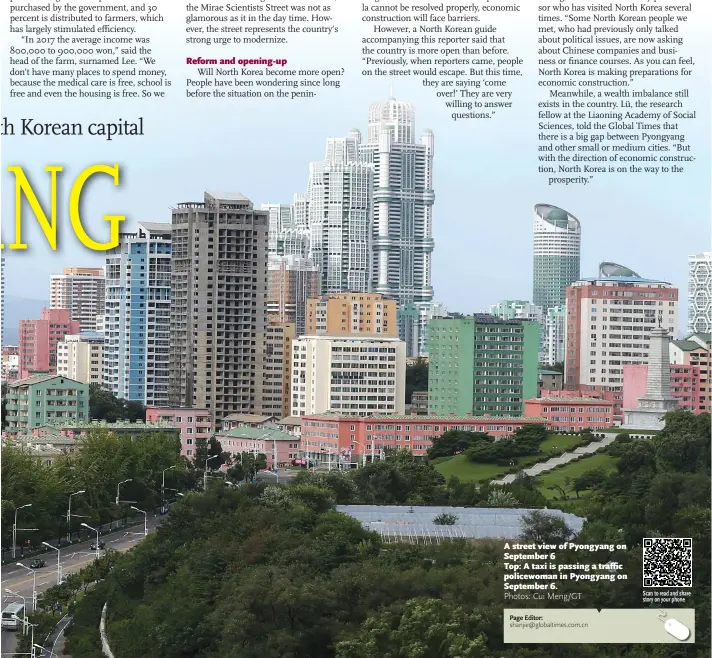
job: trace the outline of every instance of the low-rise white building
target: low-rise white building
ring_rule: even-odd
[[[304,336],[292,341],[292,416],[323,413],[329,411],[353,415],[364,415],[378,413],[405,414],[405,391],[406,345],[401,339],[359,334],[347,336],[332,336],[328,335]]]
[[[81,332],[83,333],[66,335],[57,345],[57,374],[84,383],[102,385],[103,380],[104,334],[97,332]]]

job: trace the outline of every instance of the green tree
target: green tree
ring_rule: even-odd
[[[229,452],[224,451],[220,442],[214,435],[209,441],[202,438],[197,440],[193,462],[196,468],[203,470],[206,464],[206,461],[209,457],[208,468],[214,470],[223,465],[228,465],[232,463],[232,458]]]
[[[484,658],[488,655],[482,621],[479,615],[466,612],[463,608],[435,599],[415,599],[407,602],[402,611],[382,612],[368,618],[362,625],[360,631],[354,638],[339,642],[336,647],[336,658]]]
[[[473,432],[458,430],[448,430],[439,437],[434,438],[431,446],[428,450],[428,458],[433,459],[440,457],[451,456],[467,451],[471,447],[479,443],[483,443],[490,444],[494,442],[494,438],[487,434],[482,432]]]
[[[573,536],[573,532],[564,519],[542,511],[535,510],[524,516],[522,520],[523,527],[521,537],[522,540],[532,542],[536,544],[559,544],[567,541]]]
[[[427,359],[419,358],[412,364],[406,366],[406,379],[405,400],[406,404],[411,404],[412,392],[428,391],[428,372],[429,368]]]
[[[145,421],[146,415],[146,409],[139,401],[129,401],[116,397],[109,391],[96,384],[90,384],[89,389],[89,400],[90,418],[97,420],[103,420],[111,423],[121,420],[127,420],[131,422],[139,421]]]
[[[600,468],[591,469],[584,472],[573,481],[573,488],[578,498],[580,492],[593,489],[604,483],[607,477],[607,473],[604,469],[599,467]]]
[[[73,530],[77,530],[80,520],[93,525],[124,517],[127,509],[125,505],[117,506],[115,501],[117,484],[123,480],[132,480],[121,487],[121,499],[134,501],[142,509],[150,509],[158,504],[160,497],[160,476],[163,469],[175,465],[182,465],[179,438],[174,434],[156,432],[139,435],[134,441],[129,435],[117,434],[102,429],[92,431],[78,441],[74,452],[57,457],[51,465],[41,464],[34,454],[23,449],[11,446],[3,447],[1,466],[3,496],[2,515],[2,537],[4,545],[10,545],[14,511],[16,507],[29,504],[22,512],[22,527],[38,528],[31,532],[20,532],[17,540],[22,543],[29,539],[34,546],[43,541],[55,541],[65,536],[68,530],[66,520],[69,494],[79,491],[85,492],[72,498]]]
[[[256,455],[252,452],[243,452],[235,457],[235,469],[231,478],[237,480],[237,476],[242,475],[242,480],[247,481],[254,480],[258,471],[266,469],[267,463],[266,454],[260,453]]]

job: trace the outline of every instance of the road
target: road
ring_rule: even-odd
[[[33,575],[25,569],[12,564],[2,566],[2,609],[11,602],[21,602],[20,598],[8,594],[5,590],[9,589],[26,598],[28,611],[32,611],[31,605],[33,589]],[[90,550],[91,540],[63,548],[60,554],[60,563],[63,575],[77,572],[95,559],[95,551]],[[38,594],[57,584],[57,551],[50,551],[40,557],[48,564],[35,572],[36,590]],[[122,551],[128,550],[144,537],[143,529],[140,525],[132,527],[127,531],[119,531],[103,537],[107,548]],[[1,654],[2,658],[13,655],[16,644],[16,633],[9,631],[2,631]],[[147,529],[150,534],[161,520],[156,518],[148,518]],[[35,638],[36,644],[42,644],[43,638]],[[29,565],[31,558],[19,562]]]

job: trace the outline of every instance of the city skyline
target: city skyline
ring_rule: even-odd
[[[701,252],[709,240],[709,200],[696,182],[704,179],[709,163],[699,159],[700,173],[676,179],[675,194],[666,194],[647,179],[622,176],[603,179],[581,188],[542,187],[523,159],[510,160],[506,180],[498,174],[497,157],[527,147],[527,140],[515,140],[495,124],[458,124],[458,134],[420,90],[403,88],[400,93],[418,111],[419,125],[434,128],[438,138],[437,162],[433,175],[437,197],[433,235],[432,283],[436,300],[451,310],[464,312],[486,308],[500,299],[529,299],[531,295],[531,206],[542,201],[571,211],[585,226],[581,255],[581,276],[591,276],[602,259],[623,262],[645,275],[666,280],[683,289],[687,278],[687,256]],[[186,167],[162,163],[159,176],[142,162],[132,159],[135,144],[126,140],[106,144],[79,138],[73,141],[73,153],[68,171],[86,159],[129,162],[123,169],[121,189],[109,190],[99,185],[86,199],[87,228],[99,238],[104,228],[99,218],[111,207],[128,215],[121,231],[136,231],[137,220],[168,221],[168,208],[183,196],[195,198],[206,189],[239,190],[259,204],[288,204],[295,191],[305,190],[305,164],[323,158],[323,144],[329,135],[346,135],[352,125],[362,125],[373,87],[365,97],[361,88],[343,91],[350,99],[336,111],[316,120],[304,114],[298,131],[276,120],[273,108],[267,106],[252,118],[255,127],[240,137],[240,147],[250,147],[250,166],[217,152],[197,173]],[[61,270],[57,263],[89,267],[103,264],[103,254],[87,252],[67,231],[60,206],[60,236],[58,252],[51,252],[34,221],[27,220],[24,233],[32,247],[25,253],[6,251],[6,292],[9,298],[46,300],[46,277]],[[2,145],[8,158],[22,161],[28,171],[64,154],[66,140],[47,137],[40,152],[31,145],[20,154],[15,150],[19,143],[11,139]],[[180,145],[187,161],[203,157],[205,149],[220,122],[205,127],[201,139],[183,139]],[[686,231],[669,231],[666,218],[679,212],[684,205]],[[494,226],[506,226],[502,239],[492,239]],[[157,153],[166,150],[149,136],[145,144],[155,143]],[[271,145],[280,143],[279,157],[275,159]],[[686,316],[687,297],[682,301],[681,318]],[[5,229],[11,214],[4,205]],[[42,200],[42,177],[36,184]],[[4,186],[13,185],[10,177],[5,175]],[[152,183],[148,189],[143,182],[150,175]],[[665,241],[654,235],[664,230]],[[261,174],[267,166],[271,175]]]

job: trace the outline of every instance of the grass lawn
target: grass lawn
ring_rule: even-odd
[[[456,476],[463,481],[476,481],[496,479],[505,473],[510,467],[484,463],[475,463],[468,461],[465,455],[461,454],[453,457],[438,458],[432,461],[435,469],[443,475],[446,479],[452,476]],[[582,440],[580,436],[560,435],[551,435],[541,443],[541,454],[519,458],[517,468],[525,468],[530,464],[548,453],[566,451],[572,450],[580,444]],[[554,451],[554,446],[558,447]]]
[[[544,496],[550,499],[561,495],[559,491],[555,490],[550,490],[549,487],[556,485],[564,487],[565,478],[569,477],[574,479],[587,471],[597,468],[603,468],[608,471],[614,470],[618,459],[605,454],[595,454],[588,457],[581,458],[561,468],[555,469],[539,476],[533,480]],[[566,492],[571,496],[575,496],[575,492]],[[580,493],[583,497],[584,492]]]

